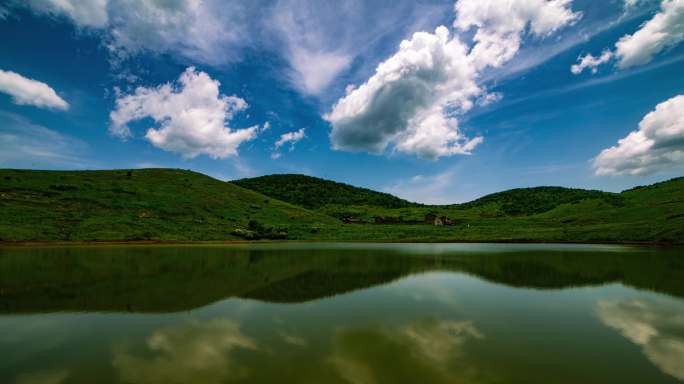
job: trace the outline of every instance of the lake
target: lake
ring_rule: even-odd
[[[88,383],[505,383],[684,383],[684,253],[682,249],[603,245],[416,244],[274,244],[44,247],[0,247],[0,383],[37,384]]]

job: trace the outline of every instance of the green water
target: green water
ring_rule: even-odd
[[[0,383],[41,384],[84,383],[519,383],[675,383],[684,381],[684,249],[609,246],[426,244],[265,244],[261,245],[86,247],[0,247]]]

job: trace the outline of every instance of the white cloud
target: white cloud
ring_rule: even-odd
[[[310,51],[305,48],[297,46],[292,46],[290,54],[290,61],[296,71],[298,77],[295,81],[306,93],[313,94],[317,94],[326,88],[338,73],[348,68],[351,61],[351,57],[343,52],[320,52]]]
[[[13,98],[14,103],[21,105],[31,105],[39,107],[60,109],[65,110],[69,109],[69,104],[64,100],[48,85],[42,82],[24,77],[18,73],[0,70],[0,92],[8,94]]]
[[[176,52],[195,61],[214,65],[224,63],[233,59],[235,49],[243,44],[247,38],[243,26],[243,20],[236,15],[242,15],[241,5],[237,3],[217,2],[194,0],[159,1],[149,0],[116,0],[110,7],[109,46],[116,54],[124,55],[146,49],[159,53],[168,52]],[[229,13],[235,13],[235,17],[228,18]]]
[[[334,80],[340,75],[351,69],[350,75],[357,73],[367,73],[369,64],[375,67],[378,47],[377,42],[391,36],[402,36],[420,29],[427,23],[432,29],[435,16],[442,15],[449,7],[445,4],[431,4],[411,2],[397,2],[390,6],[378,6],[378,2],[371,2],[360,0],[349,0],[337,2],[333,8],[329,3],[316,0],[277,0],[263,24],[271,43],[265,42],[269,47],[282,52],[290,67],[283,70],[295,87],[304,93],[326,98],[324,91],[334,84]]]
[[[523,33],[529,29],[530,33],[537,37],[545,37],[563,27],[575,22],[581,17],[581,13],[573,12],[570,8],[571,0],[459,0],[455,5],[457,17],[453,25],[464,32],[475,26],[476,30],[473,39],[475,43],[470,54],[477,68],[481,69],[490,66],[497,67],[510,60],[519,50]]]
[[[580,74],[587,68],[591,70],[592,74],[596,74],[600,65],[608,62],[613,58],[613,54],[609,49],[604,50],[600,56],[596,57],[590,54],[578,58],[579,63],[571,66],[571,72],[576,75]]]
[[[219,89],[220,83],[210,78],[206,73],[196,71],[194,67],[189,67],[180,77],[177,84],[165,84],[152,88],[138,87],[134,94],[117,97],[115,110],[110,113],[110,133],[123,138],[131,137],[131,132],[127,124],[150,116],[160,127],[148,129],[145,136],[154,145],[164,150],[180,153],[187,158],[193,158],[201,154],[205,154],[213,158],[224,158],[231,155],[236,155],[240,144],[256,137],[258,126],[242,129],[232,129],[227,125],[236,113],[247,108],[247,103],[239,97],[221,95]]]
[[[419,32],[401,43],[399,51],[378,66],[373,76],[358,88],[348,88],[345,96],[336,102],[325,118],[332,124],[331,139],[334,148],[344,150],[361,150],[380,154],[389,147],[400,152],[415,154],[423,158],[431,159],[458,154],[468,154],[484,140],[480,137],[468,138],[459,129],[457,115],[470,109],[476,101],[481,104],[493,103],[500,95],[485,96],[477,81],[487,67],[497,67],[510,60],[518,51],[523,33],[528,32],[539,38],[545,37],[562,27],[573,23],[582,15],[569,9],[572,0],[515,0],[502,1],[460,0],[455,5],[457,16],[454,26],[465,32],[475,27],[474,44],[470,49],[456,36],[451,37],[447,28],[442,26],[436,29],[435,33]]]
[[[466,47],[456,38],[450,40],[448,28],[440,27],[434,33],[416,32],[411,39],[402,41],[398,52],[378,66],[374,75],[365,83],[354,89],[336,103],[325,118],[332,123],[331,140],[334,148],[348,150],[363,150],[379,154],[392,142],[399,151],[417,154],[422,157],[433,158],[459,153],[466,153],[479,143],[480,139],[466,139],[459,130],[456,119],[445,110],[468,110],[472,105],[471,98],[482,92],[474,80],[476,74],[467,57]]]
[[[621,68],[628,68],[633,66],[645,64],[651,61],[653,56],[666,49],[675,46],[684,40],[684,0],[663,0],[661,4],[661,10],[651,19],[642,26],[638,31],[631,35],[627,35],[621,38],[616,44],[616,51],[615,53],[618,58],[618,66]]]
[[[274,6],[270,19],[270,26],[277,31],[277,36],[284,42],[285,54],[293,70],[289,75],[295,86],[307,94],[318,94],[328,86],[338,73],[348,68],[352,58],[344,41],[344,31],[335,30],[340,24],[330,18],[334,17],[343,18],[348,17],[345,6],[340,4],[337,8],[336,16],[326,10],[327,6],[322,8],[319,4],[305,0],[281,0]]]
[[[604,50],[600,57],[596,58],[590,55],[579,58],[580,62],[571,67],[571,71],[576,74],[581,73],[584,68],[591,68],[593,73],[597,72],[596,67],[609,61],[613,58],[617,58],[617,65],[620,69],[624,69],[649,63],[655,55],[684,41],[684,0],[662,0],[660,11],[644,24],[633,34],[624,36],[615,44],[615,51]],[[625,0],[625,12],[630,12],[640,1],[638,0]]]
[[[282,146],[289,143],[291,152],[294,148],[295,144],[301,140],[305,137],[305,130],[306,129],[302,128],[297,131],[289,132],[281,135],[279,139],[275,143],[275,151],[272,155],[272,158],[277,159],[282,155],[278,151]]]
[[[681,335],[684,330],[684,318],[681,305],[674,305],[666,301],[658,302],[639,300],[623,300],[609,301],[598,301],[597,313],[600,320],[606,325],[618,331],[627,339],[640,346],[646,357],[662,371],[680,380],[684,380],[684,339]]]
[[[158,53],[177,53],[194,61],[214,65],[223,64],[234,59],[236,55],[235,51],[244,45],[250,36],[246,26],[248,21],[256,18],[259,6],[239,3],[207,0],[175,0],[169,1],[147,0],[29,0],[24,3],[17,3],[28,7],[36,13],[68,18],[78,27],[104,30],[103,38],[112,55],[112,63],[116,65],[133,54],[146,50]]]
[[[71,19],[79,26],[101,28],[108,24],[108,15],[107,10],[108,0],[28,0],[28,3],[33,10],[39,13],[45,13],[54,16],[65,16]]]
[[[684,95],[679,95],[657,105],[654,111],[647,114],[640,122],[638,130],[632,132],[624,138],[619,140],[617,145],[604,150],[592,161],[597,175],[638,175],[649,174],[684,164]]]
[[[0,111],[0,149],[0,166],[4,167],[25,168],[67,168],[82,167],[89,162],[82,158],[88,145],[81,141],[34,123],[21,116]]]
[[[638,4],[644,2],[644,0],[624,0],[623,7],[623,15],[626,15],[636,8]]]

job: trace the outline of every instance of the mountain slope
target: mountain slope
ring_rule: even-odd
[[[337,223],[332,218],[264,196],[255,192],[195,172],[172,169],[137,169],[139,170],[72,171],[0,170],[0,240],[132,240],[154,239],[185,240],[208,240],[237,238],[230,233],[236,228],[247,228],[250,224],[265,227],[286,227],[289,232],[307,231],[316,223]]]
[[[419,204],[412,203],[389,194],[314,177],[296,174],[277,174],[233,181],[230,183],[249,189],[271,197],[310,209],[318,209],[331,205],[363,205],[386,208],[399,208],[419,206]]]
[[[514,189],[487,195],[475,200],[461,205],[464,208],[470,208],[481,207],[489,205],[496,205],[498,209],[503,215],[516,216],[532,215],[549,211],[563,204],[570,204],[589,199],[595,199],[603,201],[614,206],[619,206],[624,203],[621,195],[616,193],[612,193],[595,190],[589,190],[559,187],[545,187],[539,187]]]

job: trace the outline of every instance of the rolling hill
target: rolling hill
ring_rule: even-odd
[[[232,181],[233,184],[258,192],[264,195],[310,209],[322,209],[328,206],[356,206],[361,205],[385,208],[401,208],[419,206],[421,205],[410,202],[389,194],[314,177],[296,174],[277,174],[253,178],[249,178]]]
[[[0,170],[0,240],[201,240],[236,239],[242,237],[232,233],[237,228],[249,229],[250,224],[258,230],[287,225],[289,231],[297,232],[302,226],[307,232],[312,224],[337,223],[334,219],[195,172],[173,169],[141,169],[135,170],[85,171],[56,171]]]
[[[684,177],[617,193],[552,187],[521,188],[497,193],[463,204],[440,206],[415,204],[387,194],[303,175],[276,175],[225,182],[195,172],[172,169],[139,169],[102,171],[52,171],[0,170],[0,241],[149,240],[171,241],[284,239],[322,241],[428,241],[545,242],[653,242],[684,243]],[[439,221],[450,225],[437,226],[434,217],[449,219]]]
[[[495,205],[502,215],[517,216],[533,215],[549,211],[563,204],[571,204],[586,200],[593,199],[602,201],[614,206],[619,206],[625,203],[621,194],[605,192],[596,190],[587,190],[571,188],[542,186],[544,187],[525,188],[521,188],[490,194],[467,203],[461,205],[462,208],[470,208],[483,207],[491,205]]]

